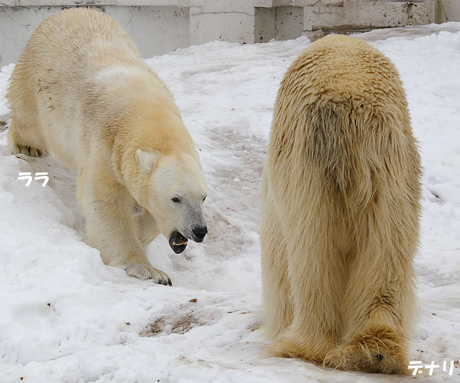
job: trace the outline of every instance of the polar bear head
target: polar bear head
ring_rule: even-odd
[[[136,159],[143,182],[142,190],[140,190],[138,202],[151,213],[155,220],[159,229],[164,236],[169,239],[169,244],[175,253],[180,253],[185,250],[188,239],[201,243],[207,233],[207,225],[202,211],[202,207],[207,195],[207,189],[197,152],[191,155],[185,153],[164,155],[152,150],[144,150],[138,149],[135,154]]]

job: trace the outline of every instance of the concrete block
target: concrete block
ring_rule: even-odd
[[[438,0],[438,13],[437,22],[460,21],[460,0]]]
[[[133,7],[134,6],[161,7],[178,7],[178,0],[103,0],[106,1],[110,1],[114,4],[121,6]],[[94,4],[94,0],[84,0],[86,1],[93,2]],[[97,4],[101,0],[95,0]]]
[[[0,3],[0,10],[3,7],[10,7],[15,6],[15,0],[2,0]]]
[[[254,15],[242,13],[204,13],[191,7],[190,10],[190,40],[192,45],[196,45],[215,40],[229,41],[243,43],[254,43]]]
[[[272,1],[273,5],[271,6],[275,7],[290,6],[294,5],[292,3],[293,0],[274,0]]]
[[[254,7],[252,1],[244,0],[190,0],[191,14],[212,13],[246,13],[253,16],[254,14]]]
[[[344,23],[344,11],[343,7],[304,7],[304,31],[313,31],[321,29],[330,29],[335,26],[340,25]]]
[[[86,5],[93,5],[91,6],[100,5],[114,5],[117,0],[82,0],[70,3],[65,0],[15,0],[15,6],[18,7],[59,7],[63,6]]]
[[[292,5],[295,6],[299,6],[303,7],[308,6],[317,6],[315,7],[330,6],[339,7],[343,6],[344,0],[297,0],[293,0]]]
[[[275,24],[275,36],[276,40],[283,40],[294,39],[301,36],[303,31],[304,25],[304,7],[276,7]]]
[[[392,27],[411,25],[429,24],[436,21],[436,0],[410,1],[398,1],[382,0],[378,1],[360,0],[346,0],[341,7],[330,6],[312,7],[313,6],[304,7],[305,27],[306,31],[312,31],[320,29],[351,30]]]
[[[269,42],[271,39],[282,40],[294,39],[302,35],[304,23],[303,7],[277,7],[275,8],[256,8],[255,19],[255,29],[254,33],[255,37],[255,42]]]
[[[275,8],[269,8],[259,7],[255,9],[254,24],[254,38],[255,42],[259,43],[267,42],[275,38],[276,32],[275,23]]]
[[[271,0],[253,0],[253,6],[256,8],[272,8],[273,6],[273,1]]]
[[[155,55],[167,53],[175,49],[184,48],[190,46],[189,19],[189,12],[187,8],[167,7],[106,7],[105,12],[119,22],[126,30],[136,44],[142,57],[147,58],[151,57]]]
[[[436,0],[419,2],[409,1],[398,2],[394,1],[350,1],[344,3],[344,17],[345,25],[349,25],[355,28],[371,28],[426,24],[434,23],[436,19]]]

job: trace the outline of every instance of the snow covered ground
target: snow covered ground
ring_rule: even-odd
[[[307,38],[266,44],[246,45],[218,42],[188,48],[146,60],[170,87],[200,152],[209,188],[209,196],[205,206],[210,232],[203,244],[190,243],[184,254],[174,255],[164,238],[158,238],[146,249],[152,264],[168,273],[175,286],[171,288],[131,278],[122,270],[103,265],[97,250],[83,243],[83,220],[75,198],[75,176],[53,157],[37,159],[11,156],[6,148],[6,130],[0,127],[0,382],[68,383],[97,382],[131,383],[180,382],[248,382],[414,382],[460,382],[460,22],[441,25],[370,32],[359,36],[383,51],[398,66],[407,92],[415,135],[419,141],[424,166],[423,193],[422,242],[416,265],[418,275],[419,319],[410,354],[411,359],[427,366],[432,362],[440,368],[424,368],[415,376],[392,376],[334,371],[299,360],[260,357],[266,345],[259,335],[261,285],[258,236],[261,176],[277,87],[287,67],[310,42]],[[46,187],[34,180],[28,188],[18,177],[19,172],[49,172],[50,179]],[[8,112],[4,95],[13,64],[0,70],[0,115]]]

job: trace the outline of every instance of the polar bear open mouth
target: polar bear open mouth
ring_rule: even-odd
[[[188,240],[182,234],[177,231],[174,231],[171,235],[169,241],[170,246],[175,253],[178,254],[184,251],[188,243]]]

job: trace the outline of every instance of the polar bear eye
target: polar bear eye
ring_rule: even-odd
[[[206,199],[208,197],[206,196],[205,196],[202,200],[203,203]]]
[[[179,198],[175,197],[171,199],[173,200],[172,201],[176,203],[180,203],[181,201]]]

